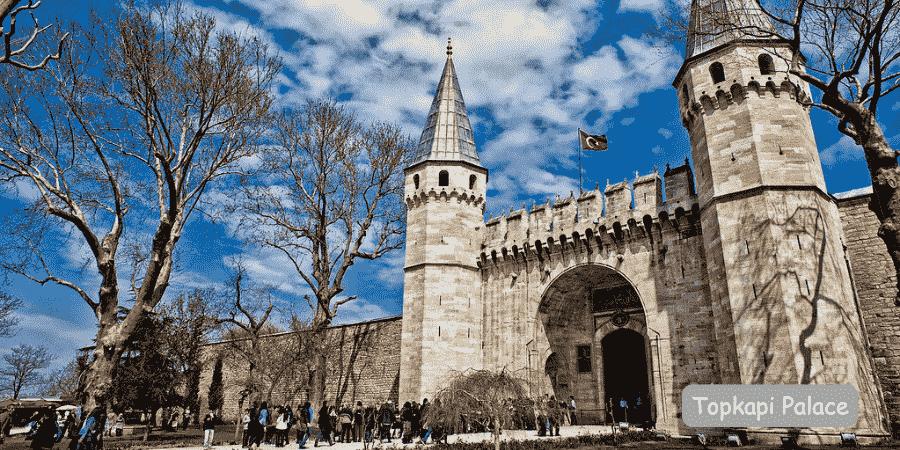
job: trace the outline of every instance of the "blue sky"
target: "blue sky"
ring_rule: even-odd
[[[608,136],[609,151],[582,155],[585,188],[614,183],[683,163],[690,154],[688,138],[678,114],[676,91],[670,86],[683,60],[683,49],[668,47],[647,37],[661,5],[660,0],[580,0],[523,2],[500,0],[379,1],[343,0],[336,2],[289,0],[247,1],[194,1],[186,6],[214,15],[221,28],[261,38],[285,60],[277,90],[279,106],[301,105],[308,98],[331,97],[351,108],[363,119],[395,122],[418,141],[445,60],[447,37],[453,37],[453,57],[483,166],[490,170],[486,217],[578,190],[577,128]],[[308,290],[285,260],[271,250],[242,247],[233,222],[210,223],[197,213],[179,243],[180,270],[173,278],[167,298],[197,287],[222,287],[229,258],[242,254],[254,282],[278,284],[281,307]],[[39,285],[14,276],[4,288],[27,303],[18,314],[22,322],[16,337],[0,340],[0,353],[20,343],[45,344],[56,357],[52,368],[61,367],[96,335],[96,319],[85,303],[64,287]],[[356,295],[360,298],[339,308],[337,324],[400,314],[402,307],[402,250],[374,262],[360,262],[352,269],[343,295]],[[838,193],[870,185],[861,149],[837,132],[835,118],[813,109],[812,117],[829,192]],[[60,271],[96,291],[96,276],[77,272],[85,254],[82,242],[67,242],[55,263]],[[96,2],[44,0],[37,16],[81,17]],[[880,119],[892,146],[898,146],[897,111],[900,105],[895,97],[881,104]],[[16,198],[3,197],[0,206],[5,211],[19,203]],[[295,306],[308,309],[303,301]]]

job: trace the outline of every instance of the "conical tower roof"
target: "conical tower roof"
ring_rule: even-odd
[[[770,40],[776,37],[774,28],[770,19],[763,13],[757,0],[692,0],[685,60],[733,40]]]
[[[429,112],[427,121],[419,142],[413,164],[428,160],[457,161],[464,161],[481,167],[469,120],[452,59],[452,49],[448,37],[447,58],[440,81]]]

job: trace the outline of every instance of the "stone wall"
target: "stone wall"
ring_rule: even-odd
[[[328,333],[333,351],[328,360],[328,375],[326,381],[326,399],[332,404],[350,403],[379,404],[388,399],[398,401],[399,391],[401,316],[330,327]],[[228,352],[229,342],[216,342],[204,347],[204,356],[207,362],[201,378],[200,390],[202,415],[208,411],[208,393],[216,358],[222,355],[224,359],[223,378],[225,397],[222,416],[225,421],[233,421],[237,415],[239,399],[248,365]],[[291,370],[268,392],[273,383],[268,383],[255,399],[268,401],[270,405],[290,405],[295,409],[309,398],[308,383],[309,375],[302,360],[295,370]],[[296,336],[286,333],[265,337],[262,346],[275,346],[296,345]]]
[[[843,228],[846,256],[852,269],[853,281],[867,333],[872,356],[892,423],[900,423],[900,318],[893,303],[896,293],[896,273],[884,243],[876,234],[880,224],[875,214],[869,207],[871,193],[837,199]]]

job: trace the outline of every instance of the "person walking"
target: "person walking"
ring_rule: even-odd
[[[242,432],[242,439],[241,437],[242,448],[248,448],[249,432],[249,424],[251,420],[251,409],[245,409],[245,413],[242,419],[242,425],[243,423]]]
[[[577,413],[576,404],[574,396],[570,396],[568,405],[570,417],[570,422],[572,426],[577,426]]]
[[[262,425],[262,441],[269,445],[269,431],[268,427],[270,420],[268,407],[267,402],[262,402],[261,406],[260,406],[258,422]]]
[[[368,403],[363,414],[364,430],[364,447],[375,439],[376,430],[377,428],[377,411],[375,407]]]
[[[124,426],[124,415],[123,413],[119,413],[116,419],[115,426],[115,435],[119,437],[123,436]]]
[[[204,442],[203,447],[205,448],[211,446],[213,442],[214,432],[214,413],[211,411],[203,418],[202,425],[204,432]]]
[[[294,414],[290,405],[286,405],[284,408],[285,412],[285,417],[287,426],[283,433],[282,439],[282,445],[289,445],[289,437],[291,429],[295,424],[296,420]]]
[[[11,427],[12,420],[12,416],[15,410],[15,405],[10,403],[4,411],[0,412],[0,444],[3,444],[6,436],[7,436]]]
[[[385,403],[384,403],[379,411],[379,415],[378,417],[380,430],[379,437],[379,444],[386,438],[389,444],[391,441],[391,426],[393,422],[393,414],[391,406],[391,400],[389,400]]]
[[[312,425],[311,421],[312,415],[312,408],[309,402],[305,402],[302,408],[298,412],[299,416],[297,426],[297,442],[300,449],[305,448],[306,441],[310,437]]]
[[[51,449],[56,442],[56,436],[59,430],[55,418],[51,415],[51,411],[45,409],[40,411],[38,420],[34,426],[36,430],[32,438],[31,448],[40,450],[43,449]]]
[[[79,434],[77,443],[76,450],[94,450],[102,447],[103,429],[103,424],[104,416],[101,411],[97,411],[86,419]]]
[[[352,412],[352,438],[354,442],[363,442],[363,430],[364,426],[363,421],[363,415],[364,409],[361,401],[358,401]]]
[[[341,431],[340,435],[341,437],[340,441],[344,443],[348,443],[352,442],[353,429],[352,427],[353,419],[353,415],[352,411],[349,406],[345,404],[341,409],[340,414],[339,420],[341,424]]]
[[[412,428],[413,416],[412,403],[406,401],[403,406],[400,413],[401,419],[401,433],[400,438],[402,444],[412,443]]]
[[[288,421],[287,417],[286,412],[282,406],[278,408],[279,413],[276,420],[274,441],[276,447],[283,447],[284,445],[285,433],[286,435]]]
[[[429,403],[426,397],[423,401],[419,411],[419,413],[421,424],[421,429],[419,437],[422,444],[427,444],[427,441],[433,430],[430,424],[428,415]]]
[[[323,404],[317,415],[318,433],[315,439],[314,446],[316,448],[320,439],[328,441],[329,445],[333,445],[333,441],[331,437],[331,420],[327,399]]]
[[[264,435],[265,429],[260,420],[260,413],[255,410],[255,408],[251,408],[251,419],[248,425],[248,431],[249,435],[248,444],[248,449],[258,449],[261,444]]]

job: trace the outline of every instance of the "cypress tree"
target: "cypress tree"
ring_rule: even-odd
[[[208,398],[209,410],[220,412],[224,403],[223,368],[223,360],[218,358],[215,364],[209,389]]]

